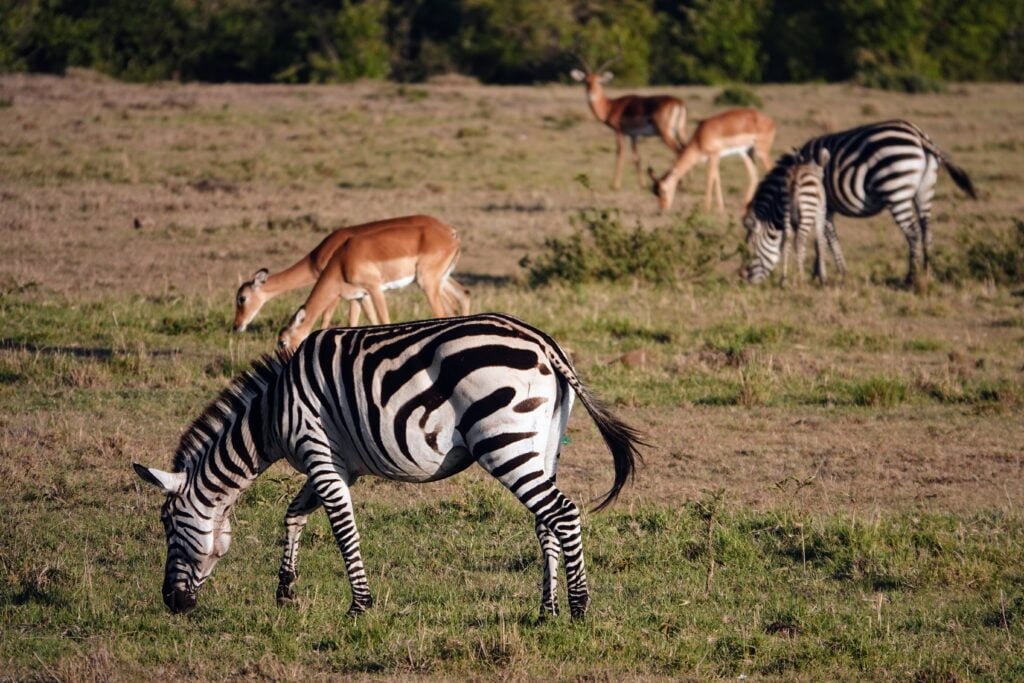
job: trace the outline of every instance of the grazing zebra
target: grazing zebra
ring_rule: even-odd
[[[784,155],[759,185],[743,219],[752,258],[743,270],[743,276],[750,282],[762,281],[771,271],[779,259],[785,227],[786,179],[790,167],[804,160],[816,158],[821,149],[829,150],[830,158],[824,167],[823,179],[827,200],[825,231],[827,240],[835,237],[833,216],[836,212],[851,217],[869,217],[887,208],[906,237],[909,250],[907,284],[924,285],[917,275],[917,263],[923,248],[923,272],[927,275],[929,260],[931,206],[939,165],[944,165],[957,185],[971,197],[976,198],[972,182],[964,170],[958,167],[915,125],[903,120],[894,120],[865,126],[808,140],[795,154]]]
[[[164,601],[173,613],[194,608],[197,592],[231,542],[230,512],[239,494],[274,462],[283,458],[309,478],[289,506],[285,521],[286,541],[279,576],[278,603],[293,601],[299,536],[310,513],[323,504],[344,559],[352,591],[351,616],[373,605],[360,550],[349,487],[363,474],[416,483],[434,481],[456,474],[476,462],[502,483],[535,515],[535,528],[544,559],[541,614],[557,614],[556,584],[559,556],[564,554],[569,607],[574,619],[583,617],[589,602],[578,508],[554,484],[559,454],[575,393],[593,418],[614,459],[614,484],[597,509],[611,503],[634,473],[640,434],[614,417],[582,384],[566,355],[548,335],[514,318],[496,313],[374,327],[329,329],[313,333],[288,360],[266,357],[222,393],[193,424],[181,440],[171,473],[133,464],[139,476],[168,494],[160,514],[166,530],[168,551],[163,588]]]
[[[783,235],[782,256],[782,285],[787,282],[789,245],[791,241],[795,248],[798,281],[802,282],[807,238],[813,234],[816,254],[814,274],[823,284],[826,280],[824,247],[827,242],[841,276],[845,274],[845,262],[835,233],[827,231],[827,199],[824,187],[823,175],[830,156],[828,149],[821,148],[817,158],[796,163],[789,167],[783,225],[787,228]]]

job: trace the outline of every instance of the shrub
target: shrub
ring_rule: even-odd
[[[638,221],[631,230],[624,227],[617,210],[586,209],[579,212],[570,220],[576,229],[566,238],[546,238],[541,254],[523,256],[519,265],[526,269],[529,283],[533,287],[557,281],[573,284],[597,281],[616,281],[633,278],[659,284],[704,279],[711,274],[716,263],[722,259],[722,237],[709,231],[705,219],[696,211],[666,227],[648,230]]]
[[[755,92],[746,86],[738,85],[733,85],[725,88],[715,97],[713,101],[716,106],[737,106],[754,107],[759,109],[763,107],[763,101]]]
[[[1014,219],[1011,227],[982,232],[976,229],[967,229],[960,233],[958,247],[955,252],[941,251],[937,254],[936,276],[941,280],[956,283],[968,279],[993,282],[1000,285],[1014,285],[1024,282],[1024,220]]]
[[[902,380],[888,376],[878,375],[850,387],[852,401],[855,405],[875,407],[892,407],[898,405],[906,400],[908,392],[907,386]]]

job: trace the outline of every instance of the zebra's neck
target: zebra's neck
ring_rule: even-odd
[[[276,459],[268,446],[267,423],[268,397],[282,370],[281,361],[265,356],[220,394],[196,420],[182,438],[174,462],[174,471],[187,473],[187,493],[196,506],[205,508],[212,513],[230,507],[245,488]]]

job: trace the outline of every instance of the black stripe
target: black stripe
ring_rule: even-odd
[[[505,461],[500,465],[491,470],[491,475],[498,478],[514,470],[540,454],[536,452],[527,452],[514,457]],[[474,448],[474,457],[479,458],[476,452]],[[495,449],[491,449],[482,454],[489,452]],[[527,438],[533,434],[531,434],[524,437]]]
[[[464,438],[478,422],[510,404],[515,395],[515,390],[510,387],[503,387],[496,390],[489,395],[473,404],[465,411],[456,429]]]

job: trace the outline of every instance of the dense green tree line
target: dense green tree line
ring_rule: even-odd
[[[525,83],[562,79],[576,52],[593,62],[622,53],[615,69],[624,83],[764,82],[859,79],[882,85],[904,78],[1024,81],[1024,1],[1008,0],[144,0],[9,0],[0,4],[0,70],[61,72],[70,66],[88,66],[121,78],[142,81],[166,79],[271,82],[330,82],[364,77],[416,81],[442,72],[460,72],[492,83]]]

